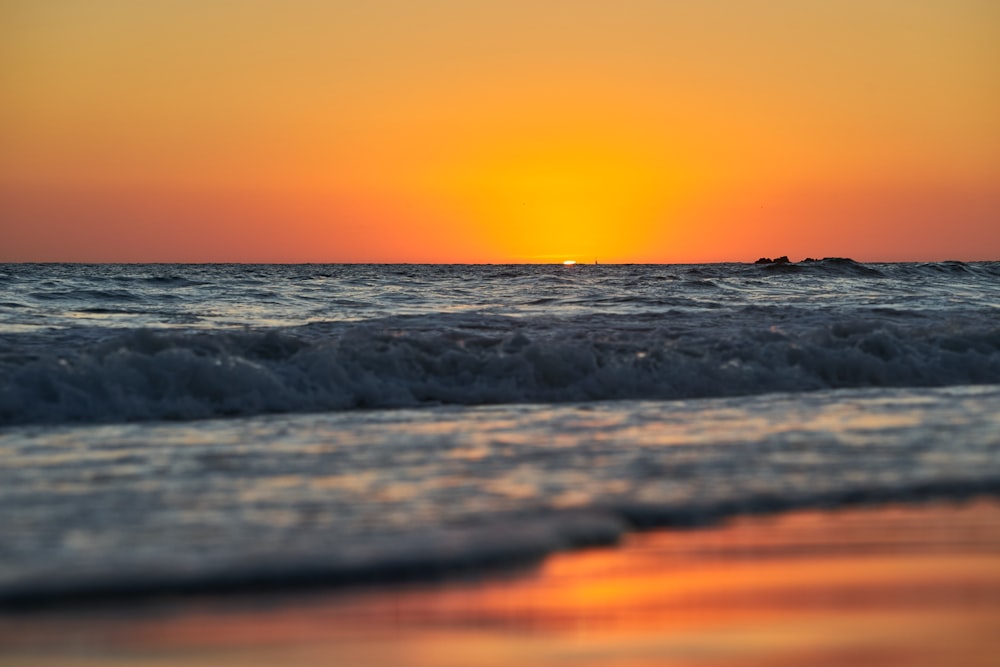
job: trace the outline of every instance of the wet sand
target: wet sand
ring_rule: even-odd
[[[657,665],[1000,665],[1000,500],[982,499],[969,503],[892,506],[743,517],[712,528],[650,532],[631,536],[617,546],[554,555],[532,569],[473,581],[262,596],[198,597],[153,600],[140,604],[0,613],[0,664],[15,666],[317,665],[482,667],[504,665],[634,667]]]

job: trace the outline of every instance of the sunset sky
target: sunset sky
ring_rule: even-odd
[[[847,256],[864,261],[1000,259],[1000,3],[995,0],[727,0],[342,0],[0,0],[0,261],[521,262],[563,261],[642,262],[751,261],[762,255]]]

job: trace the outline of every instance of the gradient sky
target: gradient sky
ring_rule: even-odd
[[[847,256],[864,261],[1000,259],[1000,3],[995,0],[689,1],[653,0],[314,0],[0,0],[0,261],[525,262],[563,261],[642,262],[751,261],[762,255]]]

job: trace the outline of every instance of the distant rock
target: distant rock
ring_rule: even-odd
[[[792,265],[788,268],[803,264],[820,264],[832,266],[843,266],[868,268],[850,258],[838,257],[824,257],[820,259],[808,257],[797,263],[791,262],[787,256],[782,256],[773,259],[768,257],[762,257],[756,260],[753,264],[764,265]]]
[[[806,263],[821,262],[835,264],[857,264],[857,262],[851,258],[835,257],[825,257],[821,259],[810,258],[803,259],[801,263]]]

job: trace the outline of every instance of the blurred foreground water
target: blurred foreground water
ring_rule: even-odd
[[[369,588],[344,592],[172,598],[147,603],[63,609],[0,618],[0,656],[9,667],[163,666],[350,665],[357,667],[496,667],[508,665],[612,667],[666,665],[728,667],[798,665],[991,666],[1000,650],[1000,503],[977,501],[963,504],[940,503],[746,517],[718,527],[646,533],[629,537],[617,548],[595,548],[552,557],[537,568],[479,581]]]

